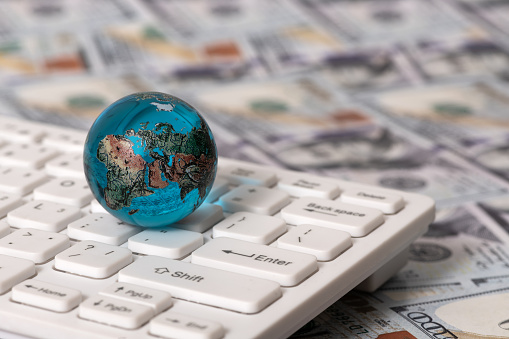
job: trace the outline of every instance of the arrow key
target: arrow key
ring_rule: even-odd
[[[67,312],[76,307],[81,301],[82,296],[80,291],[68,288],[33,279],[23,282],[12,288],[12,300],[21,303],[45,309],[56,312]]]
[[[136,303],[147,306],[153,309],[155,314],[157,314],[171,307],[173,302],[169,293],[162,291],[127,283],[118,282],[99,292],[100,295],[121,299],[127,301]]]
[[[109,325],[129,329],[136,329],[142,325],[155,315],[153,309],[147,306],[101,295],[97,295],[89,298],[79,305],[79,316],[82,318]]]

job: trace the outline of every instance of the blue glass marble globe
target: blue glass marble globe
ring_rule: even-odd
[[[196,210],[204,200],[209,192],[214,181],[217,169],[217,151],[212,132],[199,112],[186,102],[172,95],[156,92],[143,92],[129,95],[113,103],[102,112],[91,127],[84,147],[84,165],[86,178],[95,197],[106,210],[119,219],[130,224],[146,227],[167,226],[180,220]]]

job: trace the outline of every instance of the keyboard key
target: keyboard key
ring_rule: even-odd
[[[8,213],[7,218],[8,223],[13,227],[20,228],[32,228],[54,232],[58,232],[64,229],[71,222],[79,218],[81,214],[81,212],[79,208],[72,206],[45,201],[34,200],[27,203]]]
[[[92,213],[70,223],[67,228],[67,234],[70,238],[78,240],[90,240],[112,245],[120,245],[126,242],[128,238],[142,231],[143,228],[127,224],[107,213]]]
[[[279,283],[283,286],[293,286],[298,284],[318,270],[317,260],[314,256],[278,248],[251,243],[235,239],[223,238],[217,238],[210,241],[192,253],[191,258],[191,262],[195,264],[202,265],[258,277],[273,280]]]
[[[8,212],[22,205],[23,203],[22,199],[17,195],[2,193],[0,193],[0,218],[2,218],[6,216]]]
[[[279,248],[297,251],[314,255],[320,261],[327,261],[333,259],[353,245],[350,234],[346,232],[329,228],[322,227],[311,225],[300,225],[291,229],[276,241]]]
[[[227,237],[262,244],[267,244],[271,242],[286,231],[286,223],[282,219],[270,216],[255,214],[247,212],[237,212],[228,217],[213,227],[213,238]]]
[[[230,166],[220,170],[220,175],[234,185],[247,185],[264,186],[269,187],[274,186],[277,182],[277,177],[275,173],[264,170],[252,168],[246,166],[242,167],[236,166]]]
[[[346,191],[341,194],[340,199],[342,202],[360,205],[381,210],[384,214],[392,214],[396,213],[403,208],[404,202],[401,196],[374,191],[367,189],[351,189]]]
[[[36,271],[34,262],[29,260],[17,258],[10,256],[0,254],[0,294],[3,294],[15,285],[35,275]]]
[[[79,316],[82,318],[109,325],[129,329],[134,329],[138,328],[154,316],[154,311],[150,307],[122,300],[106,297],[102,295],[96,295],[85,300],[79,307]]]
[[[366,235],[382,224],[384,220],[382,212],[378,210],[365,207],[340,202],[317,198],[305,197],[295,201],[288,206],[282,209],[281,214],[283,218],[287,223],[295,225],[304,224],[309,224],[337,229],[350,233],[352,237],[361,237]]]
[[[1,239],[0,240],[0,254],[3,254],[25,259],[30,260],[38,264],[44,263],[52,258],[57,254],[70,246],[69,238],[66,235],[62,234],[32,229],[20,229]]]
[[[70,153],[71,152],[82,153],[83,151],[87,133],[83,131],[80,131],[62,128],[56,128],[52,127],[54,128],[47,129],[47,133],[42,140],[42,144],[49,147],[56,149],[62,152]]]
[[[148,229],[129,238],[128,243],[128,247],[132,252],[150,255],[155,255],[174,259],[178,259],[185,256],[202,245],[204,241],[201,233],[168,227],[163,229]]]
[[[18,120],[2,117],[0,121],[0,129],[3,133],[0,133],[0,138],[9,142],[20,143],[36,143],[40,141],[45,134],[45,132],[39,125],[31,123],[25,120]]]
[[[41,168],[48,160],[58,155],[57,151],[48,147],[35,144],[24,143],[22,144],[10,144],[5,146],[0,149],[0,164],[7,166],[13,166],[30,168],[35,169]]]
[[[23,168],[11,167],[0,167],[0,191],[14,194],[22,196],[32,192],[34,188],[44,183],[48,180],[48,176],[42,171]]]
[[[309,175],[296,173],[298,174],[285,174],[278,183],[278,188],[290,194],[291,196],[298,197],[312,196],[327,199],[334,199],[339,195],[340,191],[339,187],[334,181],[315,177],[309,179]]]
[[[2,238],[10,234],[10,226],[7,222],[6,218],[4,218],[0,220],[0,238]]]
[[[90,211],[92,213],[104,213],[109,214],[107,210],[95,199],[94,198],[91,202],[91,206]]]
[[[27,280],[17,285],[12,288],[12,300],[21,303],[37,307],[56,312],[67,312],[78,306],[82,298],[81,291],[33,279]]]
[[[257,313],[279,298],[282,294],[279,284],[272,281],[265,280],[194,264],[155,256],[146,256],[139,259],[119,272],[119,281],[131,283],[169,292],[173,297],[244,313]]]
[[[55,262],[54,267],[58,270],[93,278],[106,278],[114,274],[121,269],[132,262],[132,254],[130,250],[122,247],[113,246],[92,241],[83,241],[55,256]]]
[[[197,209],[192,213],[186,217],[175,223],[170,226],[195,232],[204,232],[210,228],[218,222],[224,218],[223,212],[221,206],[210,204],[204,203]]]
[[[131,302],[140,304],[151,308],[154,310],[154,314],[158,314],[172,306],[173,302],[170,294],[166,292],[136,285],[125,283],[118,283],[118,282],[99,292],[100,295],[120,299]]]
[[[243,185],[235,188],[220,198],[219,202],[227,212],[237,212],[244,211],[268,215],[273,215],[279,211],[283,207],[290,203],[290,196],[285,192],[272,189],[266,187],[246,185]]]
[[[222,195],[226,193],[229,189],[229,182],[225,179],[220,177],[216,177],[212,187],[211,190],[207,196],[205,200],[206,203],[211,203],[215,201]]]
[[[66,177],[80,179],[85,180],[84,168],[83,161],[83,157],[81,152],[76,154],[62,154],[46,162],[45,167],[45,172],[52,176],[59,177]]]
[[[222,339],[225,333],[223,326],[216,322],[202,319],[169,311],[168,311],[160,315],[150,321],[150,333],[155,336],[174,339]]]
[[[34,199],[39,200],[53,201],[54,202],[78,207],[82,207],[87,204],[90,203],[93,198],[92,193],[85,179],[65,178],[56,178],[38,187],[34,191]]]

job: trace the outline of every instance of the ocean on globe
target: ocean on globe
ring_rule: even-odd
[[[206,122],[196,109],[181,99],[168,94],[156,92],[143,92],[129,95],[120,99],[105,109],[98,117],[89,130],[84,149],[84,165],[86,178],[95,197],[104,208],[114,216],[127,223],[145,227],[157,227],[171,225],[195,211],[205,199],[213,184],[217,169],[217,150],[212,133]]]

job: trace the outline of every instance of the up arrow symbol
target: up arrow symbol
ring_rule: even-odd
[[[169,269],[165,267],[161,268],[155,268],[155,273],[158,274],[170,273]]]

